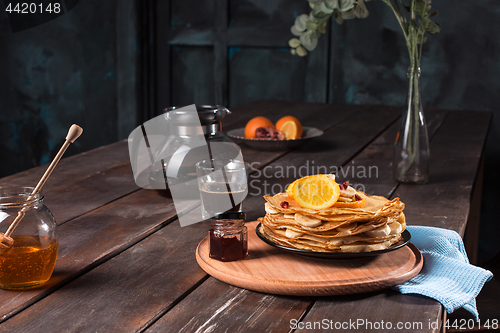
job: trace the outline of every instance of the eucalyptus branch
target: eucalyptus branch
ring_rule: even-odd
[[[307,55],[307,51],[313,51],[317,45],[318,39],[322,34],[326,33],[326,22],[333,16],[338,24],[342,24],[344,20],[356,18],[366,18],[369,14],[364,2],[372,0],[308,0],[312,11],[308,14],[303,14],[296,18],[295,23],[292,27],[290,32],[299,38],[292,38],[289,42],[292,54],[303,56]],[[411,67],[419,63],[422,55],[422,44],[426,41],[425,33],[435,34],[439,32],[440,26],[436,23],[430,20],[430,17],[438,15],[438,12],[428,13],[430,9],[429,0],[408,0],[409,6],[404,3],[403,0],[380,0],[384,3],[391,9],[403,33],[410,57]],[[403,13],[405,8],[409,13]]]
[[[405,26],[404,16],[402,15],[398,15],[398,13],[395,9],[390,1],[391,0],[380,0],[383,2],[388,5],[393,12],[402,30],[406,43],[408,49],[411,57],[410,47],[411,49],[411,42],[409,36],[409,35]]]

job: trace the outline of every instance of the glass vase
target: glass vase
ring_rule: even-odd
[[[408,71],[408,91],[405,106],[403,111],[395,144],[395,152],[393,164],[393,176],[396,181],[400,183],[423,184],[427,182],[429,177],[429,160],[430,156],[428,134],[422,106],[421,89],[421,73],[419,67],[410,67]]]

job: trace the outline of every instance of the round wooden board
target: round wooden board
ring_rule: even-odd
[[[352,259],[320,259],[293,254],[273,247],[260,240],[255,233],[255,228],[258,222],[251,222],[246,224],[248,229],[248,237],[249,255],[245,260],[230,262],[222,262],[209,258],[209,247],[207,237],[201,241],[196,251],[196,259],[201,268],[206,272],[217,279],[232,285],[255,291],[274,294],[306,296],[320,296],[362,293],[384,289],[403,283],[415,276],[421,270],[423,263],[423,258],[419,250],[411,243],[403,248],[377,256]]]

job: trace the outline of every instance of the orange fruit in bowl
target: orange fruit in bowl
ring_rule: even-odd
[[[249,120],[245,127],[245,137],[248,138],[256,138],[255,131],[257,128],[262,127],[274,127],[273,123],[267,118],[262,116],[252,118],[250,121]]]
[[[300,138],[302,133],[301,133],[300,129],[296,124],[295,122],[291,121],[286,121],[282,126],[280,131],[285,135],[285,139],[289,140],[296,139]]]
[[[286,139],[297,139],[301,137],[302,137],[303,131],[302,125],[296,117],[288,115],[287,116],[280,118],[276,123],[276,129],[283,132],[285,135]]]
[[[294,200],[302,207],[316,210],[320,210],[328,208],[334,205],[338,200],[340,193],[340,187],[336,182],[324,175],[319,174],[299,179],[292,188]]]

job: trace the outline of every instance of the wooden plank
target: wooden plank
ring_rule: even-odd
[[[62,226],[59,230],[61,239],[60,246],[60,254],[53,279],[38,292],[25,292],[18,296],[14,297],[15,301],[7,303],[4,308],[0,307],[0,313],[4,319],[63,285],[85,271],[97,265],[105,259],[98,259],[103,256],[109,258],[111,254],[104,255],[99,252],[87,254],[97,258],[90,261],[81,259],[77,252],[82,250],[82,242],[90,242],[90,238],[81,237],[82,221],[89,221],[87,227],[91,229],[97,223],[95,215],[99,216],[105,212],[111,211],[111,215],[120,213],[112,210],[122,210],[124,201],[134,209],[140,210],[142,197],[154,198],[153,203],[157,200],[161,203],[166,203],[170,214],[163,219],[172,218],[175,213],[170,199],[159,196],[156,191],[143,190],[119,200],[74,220],[70,224]],[[126,165],[120,165],[113,167],[119,172],[107,172],[95,171],[98,176],[94,176],[92,181],[89,181],[90,175],[73,182],[72,188],[87,187],[87,195],[80,195],[77,200],[67,194],[69,189],[67,185],[53,188],[46,193],[47,196],[62,201],[56,206],[52,207],[56,213],[60,210],[61,214],[66,214],[66,219],[78,213],[89,211],[94,208],[85,200],[90,196],[91,202],[100,201],[108,194],[105,190],[111,187],[113,189],[112,193],[117,193],[118,184],[111,186],[113,181],[124,183],[126,188],[129,183],[133,183],[131,170],[127,158]],[[113,157],[123,157],[123,150],[125,142],[111,145],[106,149],[100,149],[90,155],[95,155],[90,160],[86,154],[82,154],[82,158],[89,166],[92,171],[96,164],[101,165],[112,165],[112,163],[103,163],[106,159],[106,155]],[[70,270],[65,266],[73,260],[80,264],[69,275],[57,276],[59,270]],[[333,124],[350,115],[352,110],[350,107],[333,113],[338,116],[333,120]],[[59,181],[64,181],[66,177],[78,178],[78,174],[72,173],[59,175]],[[318,105],[316,109],[312,109],[311,115],[318,115],[324,106]],[[129,241],[128,244],[117,245],[120,251],[134,243]],[[72,251],[76,237],[80,234],[78,247]],[[160,227],[164,220],[154,222],[154,228]],[[79,166],[78,160],[73,157],[70,162]],[[66,243],[67,238],[66,233],[72,235],[71,242]],[[281,112],[288,112],[295,109],[284,108]],[[130,229],[130,237],[133,237],[133,229]],[[135,238],[146,237],[143,235],[136,235]],[[277,113],[277,106],[271,110]],[[73,255],[62,254],[68,251]],[[266,164],[265,156],[261,161]],[[10,295],[12,298],[12,292],[4,292]],[[120,231],[126,233],[126,228]],[[299,108],[303,110],[304,104]],[[134,206],[135,201],[139,206]],[[95,237],[91,233],[89,237]],[[3,296],[0,292],[0,300]],[[298,105],[295,110],[299,110]]]
[[[75,217],[102,206],[139,189],[134,182],[130,163],[128,157],[128,149],[125,141],[109,145],[102,149],[98,149],[81,155],[81,161],[76,157],[72,157],[62,160],[49,179],[43,189],[45,205],[51,210],[58,224],[62,224]],[[38,180],[38,175],[45,171],[46,165],[15,175],[0,180],[2,186],[29,185],[35,185]]]
[[[171,205],[167,205],[167,199],[161,197],[154,191],[142,190],[76,219],[60,227],[61,239],[69,243],[60,243],[61,253],[56,268],[69,272],[59,278],[57,270],[53,280],[49,282],[57,285],[47,284],[47,288],[54,286],[50,291],[55,289],[98,264],[119,252],[130,246],[140,238],[146,237],[146,231],[140,231],[134,228],[146,228],[143,224],[148,223],[141,220],[141,224],[137,224],[137,215],[147,212],[152,215],[150,223],[146,229],[154,233],[152,229],[161,227],[170,216],[175,213]],[[12,302],[0,309],[5,318],[20,310],[24,307],[47,295],[47,289],[42,289],[46,293],[33,291],[26,293],[22,293],[11,299],[17,299],[16,303]],[[107,254],[96,255],[106,250],[89,250],[85,247],[93,238],[109,240],[109,233],[114,233],[113,242],[102,246],[111,247],[114,251],[108,250]],[[356,119],[365,117],[370,113],[366,111],[359,116],[360,111],[349,116],[343,123],[353,123]],[[121,210],[130,211],[136,216],[127,215],[124,219]],[[57,295],[64,295],[60,290],[54,294],[56,302],[61,302]],[[388,120],[384,118],[380,118],[379,122],[385,127]],[[361,145],[365,144],[369,137],[377,134],[368,132],[366,141],[361,141]],[[102,220],[110,220],[110,226],[105,228],[106,224],[101,225]],[[100,261],[96,259],[82,258],[83,254],[89,257],[105,258]],[[115,309],[124,305],[121,301],[115,302]],[[116,274],[123,274],[123,265],[119,265],[120,269]],[[166,290],[175,286],[168,287],[168,281],[164,281],[164,286]],[[125,242],[119,237],[128,237],[133,239]],[[261,201],[256,201],[257,206],[262,207]],[[82,252],[85,248],[90,253]],[[3,297],[0,293],[0,303]],[[29,297],[32,292],[37,293]],[[73,296],[70,301],[75,301]],[[337,119],[331,119],[334,123]],[[15,320],[20,316],[14,316]],[[80,316],[79,312],[74,315]],[[73,321],[67,319],[68,323]],[[154,205],[161,205],[161,210],[160,207]]]
[[[364,319],[372,322],[391,321],[394,325],[396,321],[405,322],[422,322],[423,328],[414,331],[429,331],[428,322],[435,323],[432,327],[440,328],[442,324],[439,320],[442,307],[439,303],[431,299],[415,298],[409,295],[400,295],[389,290],[386,297],[377,296],[364,298],[356,302],[356,312],[351,311],[343,312],[346,308],[345,303],[336,301],[332,304],[319,300],[312,308],[308,315],[304,318],[302,322],[313,322],[320,318],[330,318],[327,314],[338,313],[340,318],[345,318],[346,313],[356,314],[356,319]],[[409,224],[420,224],[437,226],[433,220],[445,217],[443,212],[467,210],[469,196],[464,193],[457,193],[460,187],[470,188],[474,180],[461,173],[459,177],[454,177],[454,182],[463,183],[452,190],[447,190],[447,203],[440,203],[424,188],[442,186],[442,182],[436,183],[435,179],[443,179],[435,177],[429,184],[416,186],[402,185],[397,188],[394,196],[399,196],[406,205],[405,212]],[[489,116],[486,122],[482,119],[477,119],[477,127],[471,126],[471,132],[462,127],[468,127],[472,118],[476,117],[475,113],[464,112],[459,115],[452,112],[445,120],[439,131],[435,135],[431,141],[431,151],[433,164],[444,168],[453,175],[461,168],[460,164],[447,164],[443,160],[450,157],[447,148],[453,154],[454,146],[451,142],[456,142],[458,148],[463,142],[474,141],[470,137],[471,133],[483,133],[489,121]],[[396,315],[390,311],[385,311],[381,313],[370,311],[364,315],[362,311],[357,310],[362,308],[387,309],[395,308],[398,303],[398,311]],[[478,146],[468,148],[472,151],[481,154],[483,141],[479,138],[476,142]],[[449,138],[453,132],[455,136],[463,136],[463,141]],[[463,218],[455,219],[456,223],[464,225],[466,220]],[[461,202],[461,207],[451,203],[454,199]],[[417,312],[413,310],[416,306],[425,306]],[[475,176],[475,169],[471,168],[468,173]],[[429,203],[428,207],[422,209],[422,202]],[[413,197],[411,193],[422,193],[417,196]],[[432,210],[435,216],[429,221]],[[366,328],[360,331],[374,331]],[[470,185],[462,185],[466,181]],[[421,300],[426,300],[423,305]],[[464,125],[459,127],[459,123]]]
[[[129,161],[124,165],[120,165],[80,178],[62,181],[56,186],[52,186],[44,192],[46,206],[50,209],[59,225],[64,223],[76,217],[105,205],[121,197],[139,190],[139,187],[135,184],[131,167]]]
[[[214,312],[210,313],[208,309],[207,312],[205,314],[206,318],[212,318],[210,322],[210,323],[214,323],[218,321],[218,320],[222,315],[227,316],[226,318],[230,318],[229,317],[234,318],[236,314],[242,311],[246,314],[249,313],[253,313],[253,315],[245,317],[246,318],[251,318],[255,321],[255,325],[253,321],[252,324],[255,327],[262,327],[260,326],[261,322],[263,324],[268,323],[270,328],[273,320],[278,321],[274,315],[274,318],[265,316],[257,316],[258,312],[255,311],[255,304],[261,300],[265,307],[266,306],[270,304],[276,304],[274,303],[273,302],[278,302],[277,304],[284,304],[279,302],[281,302],[281,300],[277,301],[277,297],[275,296],[267,295],[263,296],[260,294],[254,293],[252,296],[252,302],[249,303],[250,305],[243,307],[243,306],[236,308],[232,309],[234,308],[229,307],[228,310],[232,310],[233,312],[229,311],[225,311],[225,310],[220,312],[218,316],[213,317],[213,313]],[[402,305],[399,303],[404,303],[408,302],[410,296],[405,296],[394,293],[394,297],[387,297],[390,298],[390,304],[392,304],[392,308],[399,307]],[[302,316],[305,311],[302,307],[302,310],[296,310],[299,315],[295,316],[296,315],[292,315],[288,316],[288,311],[285,317],[286,318],[292,318],[299,319],[301,315]],[[287,330],[289,327],[289,320],[282,320],[284,321],[279,321],[279,328]],[[297,300],[290,300],[290,303],[286,303],[287,309],[297,309]],[[196,323],[195,324],[194,327],[199,327],[205,323],[207,321],[201,321],[203,320],[198,321],[198,317],[194,318],[192,322]],[[201,308],[210,309],[210,306],[208,306],[204,303],[199,300],[197,300],[196,304]],[[244,327],[244,320],[239,320],[235,323],[234,323],[233,327],[238,327],[239,324],[241,326],[239,327]],[[216,294],[225,295],[224,292],[227,291],[227,285],[223,285],[222,287],[224,287]],[[380,299],[377,299],[372,302],[371,300],[370,303],[366,303],[368,304],[381,304],[383,305],[387,303],[385,303],[380,301]],[[223,302],[220,304],[225,304],[225,302],[227,302],[228,297],[222,297],[221,301],[219,302]],[[195,291],[198,292],[198,290],[202,291],[204,292],[200,295],[207,295],[204,293],[209,292],[205,289],[199,289],[199,288]],[[168,306],[161,311],[167,311],[172,305],[172,303],[168,303]],[[178,304],[180,305],[175,306],[173,310],[172,311],[176,310],[178,307],[183,305],[184,301]],[[117,267],[121,268],[120,274],[124,275],[123,274],[123,267],[127,267],[122,265]],[[436,309],[440,310],[440,306],[439,308],[435,306],[436,303],[434,302],[434,308],[430,309],[433,311]],[[429,311],[425,310],[426,305],[427,307],[428,305],[429,304],[425,304],[420,308],[424,309],[428,314]],[[208,283],[213,280],[211,278],[204,283],[202,285],[200,288],[207,283]],[[6,324],[7,324],[18,317],[18,315],[5,323]],[[420,299],[433,302],[433,301],[423,298],[415,297],[420,300]],[[116,312],[112,312],[113,316],[116,313],[120,313],[120,311],[118,310],[113,310]],[[63,308],[61,307],[59,311],[60,316],[64,312],[61,312]],[[310,301],[305,303],[305,307],[306,309],[309,303],[310,305]],[[221,328],[225,325],[228,325],[233,323],[229,323],[225,324],[223,322]],[[158,313],[153,315],[153,318],[154,316],[158,316],[162,313]],[[76,289],[80,289],[83,291],[82,292],[86,289],[84,288],[74,288]],[[356,304],[360,305],[358,304],[360,303],[354,303],[353,307],[356,307]],[[89,294],[93,296],[94,298],[94,294],[89,292]],[[273,326],[272,325],[272,329],[275,329],[277,327]],[[187,316],[191,315],[189,313],[185,315]],[[69,225],[73,223],[75,221],[72,221]],[[133,251],[134,247],[129,251]],[[213,298],[209,300],[213,302]],[[126,308],[123,312],[127,312]],[[266,301],[263,300],[263,298],[266,298]],[[41,317],[45,316],[45,312],[42,316]],[[93,272],[97,270],[98,269],[91,271]],[[330,301],[328,304],[332,304]],[[35,304],[36,307],[39,304]],[[371,307],[367,307],[368,310]],[[210,325],[208,326],[203,326],[205,327],[209,327]],[[129,310],[129,314],[130,312],[132,310]],[[103,291],[101,290],[99,289],[99,291]],[[185,300],[187,301],[187,297]],[[176,301],[174,301],[174,305]],[[202,318],[203,319],[201,315],[200,318]],[[376,316],[373,318],[377,318]],[[168,327],[170,326],[166,326],[164,327]],[[61,228],[64,227],[63,225]],[[148,251],[145,252],[149,253]],[[53,295],[57,295],[57,292],[56,294]],[[32,317],[35,318],[35,316]],[[21,315],[23,314],[22,312]]]
[[[392,291],[387,291],[382,295],[355,296],[356,308],[347,307],[344,301],[340,302],[336,299],[320,300],[314,304],[310,311],[301,322],[314,322],[321,318],[343,323],[345,318],[358,319],[372,322],[391,321],[395,326],[397,322],[422,323],[422,331],[429,331],[429,322],[436,323],[432,326],[441,327],[440,317],[441,318],[442,307],[436,300],[415,297],[408,295],[402,295]],[[392,173],[393,141],[397,132],[398,122],[391,127],[354,159],[348,164],[355,166],[376,166],[379,171],[378,177],[362,178],[363,184],[368,192],[389,197],[398,186],[392,179]],[[436,136],[440,135],[441,128],[449,116],[449,111],[437,111],[428,112],[428,131],[433,143]],[[406,205],[405,213],[409,224],[419,224],[412,222],[412,216],[407,214],[407,209],[410,204],[403,197],[402,200]],[[386,309],[393,309],[395,304],[404,304],[403,309],[399,305],[397,314]],[[384,313],[370,311],[362,312],[369,308],[378,309],[384,309]],[[372,331],[374,330],[360,327],[359,331]],[[353,183],[357,183],[360,178],[352,177]],[[419,307],[419,311],[412,310]],[[426,308],[421,311],[420,307]],[[347,300],[348,305],[351,302]]]
[[[347,181],[356,188],[369,194],[385,196],[389,198],[399,184],[393,180],[392,166],[394,151],[394,141],[396,137],[399,125],[399,120],[390,125],[390,127],[353,159],[347,163],[338,171],[337,176],[339,181]],[[433,110],[429,112],[428,121],[428,129],[429,137],[432,138],[448,115],[450,111],[442,110]],[[383,108],[390,108],[396,112],[402,108],[396,107],[385,107]]]
[[[151,322],[174,304],[175,300],[191,290],[206,276],[196,263],[194,253],[197,243],[207,234],[209,227],[208,223],[200,223],[181,228],[177,221],[147,238],[76,280],[72,282],[3,323],[0,327],[1,331],[34,332],[73,332],[77,331],[94,332],[134,332]],[[138,224],[138,219],[131,218],[132,223]],[[156,208],[149,204],[150,209]]]
[[[343,105],[310,104],[304,103],[281,102],[274,102],[265,108],[263,114],[268,117],[271,121],[275,122],[284,115],[293,115],[297,117],[303,125],[319,128],[324,131],[352,116],[361,109],[360,107]],[[291,151],[289,150],[274,152],[254,150],[242,143],[240,145],[245,161],[250,163],[254,162],[258,162],[254,168],[260,168]],[[249,119],[254,117],[248,114],[246,117],[231,124],[228,128],[233,128],[244,127]]]
[[[264,209],[264,200],[262,196],[266,194],[271,195],[285,191],[287,185],[297,178],[316,173],[328,173],[347,163],[399,117],[399,111],[388,109],[383,109],[378,112],[374,108],[366,107],[341,122],[328,129],[323,136],[313,140],[301,146],[267,166],[263,171],[250,176],[249,185],[249,196],[243,203],[244,207],[248,207],[247,220],[255,220],[263,215]],[[262,167],[257,161],[253,167]]]
[[[203,283],[203,288],[198,288],[149,328],[145,332],[194,332],[198,330],[202,332],[286,332],[291,320],[299,318],[306,311],[313,299],[308,297],[290,297],[256,293],[228,285],[212,278]],[[210,299],[210,306],[206,303]]]
[[[63,180],[72,179],[78,176],[95,173],[124,162],[129,159],[128,154],[127,142],[125,140],[105,146],[101,147],[69,157],[62,158],[44,188],[51,186],[56,183]],[[4,186],[8,184],[15,184],[19,186],[28,186],[31,184],[35,185],[44,173],[48,165],[43,165],[9,176],[0,179],[0,185]]]
[[[436,302],[429,298],[412,295],[403,295],[391,290],[381,292],[319,298],[311,309],[301,320],[301,324],[295,332],[322,332],[326,330],[337,332],[360,332],[391,331],[425,332],[434,331],[428,326],[432,323],[438,325],[435,321],[431,323],[427,318],[441,318],[442,306],[436,306]],[[323,324],[327,326],[318,326],[318,322]],[[398,330],[398,324],[402,325]],[[405,329],[405,325],[410,325]]]
[[[390,127],[353,159],[343,165],[335,164],[328,165],[338,167],[337,169],[333,168],[333,171],[337,170],[337,177],[343,181],[348,180],[351,184],[358,185],[361,190],[365,190],[370,194],[377,194],[390,196],[397,186],[397,184],[392,178],[392,164],[394,139],[397,133],[399,121],[395,121]],[[347,112],[352,116],[357,110],[353,106],[333,105],[330,110],[324,109],[322,114],[318,117],[316,112],[309,107],[304,123],[311,126],[317,126],[323,130],[329,119],[339,119],[338,110],[345,107]],[[442,124],[449,112],[445,110],[430,110],[428,113],[428,125],[429,137],[432,138]],[[316,106],[321,110],[322,104],[283,102],[277,102],[281,105],[287,105],[286,109],[290,114],[298,116],[305,109],[307,105]],[[267,103],[253,107],[253,103],[249,103],[244,106],[252,106],[248,112],[257,107],[263,109],[265,116],[274,112],[274,118],[278,119],[280,116],[284,115],[281,108],[273,107],[268,111]],[[254,155],[258,156],[265,153],[246,148],[246,146],[241,145],[245,158],[249,161],[255,160]],[[380,108],[390,110],[391,114],[396,115],[400,112],[401,108],[397,107],[383,106],[385,107],[373,107],[373,113]],[[250,116],[247,117],[229,125],[228,129],[242,127]],[[318,170],[318,163],[315,170]]]
[[[138,189],[133,180],[128,154],[128,148],[125,144],[126,142],[111,145],[103,151],[111,154],[110,158],[126,157],[122,160],[118,161],[114,165],[110,163],[110,167],[94,172],[95,165],[103,165],[103,160],[110,160],[99,154],[91,152],[92,158],[82,163],[73,162],[69,165],[65,165],[64,168],[70,168],[72,172],[54,173],[44,192],[46,198],[45,203],[53,213],[58,223],[63,223],[71,219],[101,206]],[[305,123],[325,130],[330,126],[353,114],[359,108],[355,107],[338,106],[334,107],[321,104],[317,104],[310,106],[304,103],[286,103],[284,104],[270,104],[266,113],[273,115],[275,120],[284,115],[291,114],[299,116]],[[254,150],[242,145],[244,156],[247,160],[259,162],[264,165],[288,152],[262,152]],[[73,194],[80,196],[78,205],[73,204],[74,198]],[[300,112],[305,109],[309,110],[306,115],[300,116]],[[234,124],[246,124],[246,118]]]
[[[72,280],[133,245],[172,221],[177,216],[172,200],[160,195],[157,191],[141,190],[73,220],[59,227],[59,252],[53,276],[46,284],[37,289],[22,292],[0,290],[0,322],[8,318]],[[78,201],[74,201],[74,205],[78,205]],[[192,209],[188,205],[185,210]]]
[[[428,184],[416,186],[401,184],[396,190],[394,196],[398,196],[406,204],[405,213],[410,224],[426,225],[455,230],[463,237],[471,203],[472,191],[484,145],[491,117],[491,113],[479,112],[452,111],[431,143],[430,178]]]
[[[415,317],[415,320],[428,321],[428,318],[439,318],[442,306],[432,299],[404,295],[388,290],[381,294],[375,293],[350,296],[339,296],[332,298],[320,298],[319,307],[315,306],[313,300],[309,301],[302,297],[288,297],[273,295],[265,295],[246,290],[241,292],[240,297],[244,298],[248,297],[257,298],[254,302],[259,304],[264,303],[266,309],[270,309],[271,304],[282,302],[286,302],[286,309],[293,309],[293,313],[287,312],[282,318],[266,312],[260,315],[256,323],[254,318],[255,307],[251,305],[223,308],[217,306],[217,311],[211,306],[212,298],[205,299],[199,296],[214,292],[221,297],[219,304],[223,305],[231,302],[231,296],[224,297],[233,287],[219,282],[215,283],[213,278],[209,278],[206,282],[200,285],[195,292],[184,299],[172,310],[151,327],[152,332],[164,330],[171,327],[176,328],[178,332],[185,325],[186,331],[193,331],[201,327],[208,327],[212,325],[221,331],[245,331],[247,320],[252,319],[252,325],[265,328],[264,331],[288,331],[292,323],[300,322],[302,317],[306,316],[314,304],[312,314],[316,313],[316,309],[329,308],[322,313],[317,313],[317,318],[338,319],[363,317],[364,311],[370,312],[371,308],[383,309],[388,313],[387,309],[393,309],[406,302],[409,309],[404,316]],[[396,135],[398,122],[395,122],[374,141],[355,157],[356,163],[368,165],[390,165],[392,158],[393,141]],[[253,219],[264,214],[263,207],[263,199],[256,197],[249,197],[243,204],[244,210],[257,211],[249,214],[249,218]],[[392,179],[392,170],[383,175],[381,181],[388,184],[380,188],[368,184],[367,188],[375,190],[384,190],[384,192],[371,192],[376,194],[389,196],[397,185]],[[431,136],[437,131],[448,113],[447,111],[437,111],[430,114],[429,121],[429,132]],[[337,156],[343,155],[339,153],[328,156],[317,155],[318,160],[328,160],[331,164],[346,165],[350,159],[338,160]],[[400,112],[400,108],[392,108],[382,107],[386,110],[391,109],[395,116]],[[353,132],[351,137],[347,132],[345,142],[350,142],[357,133]],[[181,309],[190,309],[194,307],[197,311],[192,311],[183,315]],[[375,110],[371,110],[372,116],[383,108],[378,106]],[[372,118],[365,115],[365,120],[372,125]],[[339,150],[346,149],[346,145],[338,143]],[[414,312],[414,307],[420,307],[423,311]],[[344,309],[346,304],[350,304],[349,310]],[[331,315],[342,312],[343,316]],[[361,121],[358,117],[350,121]],[[288,158],[295,153],[291,153],[284,158]],[[224,318],[234,318],[230,322]],[[369,317],[374,321],[377,317]],[[218,289],[213,288],[214,283]],[[360,309],[355,305],[359,304]]]
[[[189,316],[189,320],[181,320],[173,327],[182,328],[185,324],[188,331],[214,326],[219,331],[245,331],[250,320],[255,327],[264,327],[268,330],[282,332],[290,329],[290,320],[300,318],[304,312],[300,312],[308,307],[306,298],[280,296],[263,294],[241,289],[239,297],[255,299],[252,303],[241,305],[237,307],[228,306],[224,308],[224,304],[232,304],[234,295],[227,291],[235,287],[220,283],[216,290],[221,300],[216,312],[212,306],[214,299],[209,297],[189,296],[180,302],[173,311],[157,322],[151,329],[155,331],[169,330],[172,324],[179,315],[177,308],[190,308],[196,303],[196,308],[205,310],[190,313],[180,318]],[[325,164],[342,165],[354,156],[398,118],[400,112],[395,110],[383,109],[377,112],[373,108],[365,107],[355,114],[330,128],[320,140],[314,140],[303,146],[299,150],[291,152],[272,163],[269,167],[276,169],[277,166],[300,165],[313,158]],[[247,219],[252,220],[264,215],[264,201],[261,194],[247,197],[243,203],[243,208],[247,213]],[[262,304],[268,309],[273,304],[284,304],[285,308],[290,310],[281,317],[266,311],[255,319],[256,308],[255,303]],[[210,278],[196,289],[196,295],[210,295],[214,279]],[[282,186],[289,182],[289,178],[274,178],[270,180]],[[324,153],[330,149],[329,142],[335,142],[335,150],[331,153]],[[254,178],[260,181],[260,187],[266,178],[263,173],[260,177]],[[224,318],[234,318],[230,322]]]
[[[352,116],[357,112],[364,108],[359,106],[345,105],[331,105],[319,103],[289,102],[264,102],[260,101],[245,104],[231,109],[233,113],[223,120],[223,131],[225,132],[232,129],[244,127],[249,120],[258,115],[268,117],[271,121],[275,122],[285,115],[291,115],[295,116],[306,126],[310,126],[325,130],[335,125],[340,123],[347,118]],[[242,151],[244,159],[249,163],[256,162],[255,168],[261,168],[280,157],[288,153],[290,150],[275,152],[261,151],[250,148],[243,143],[239,144]]]

